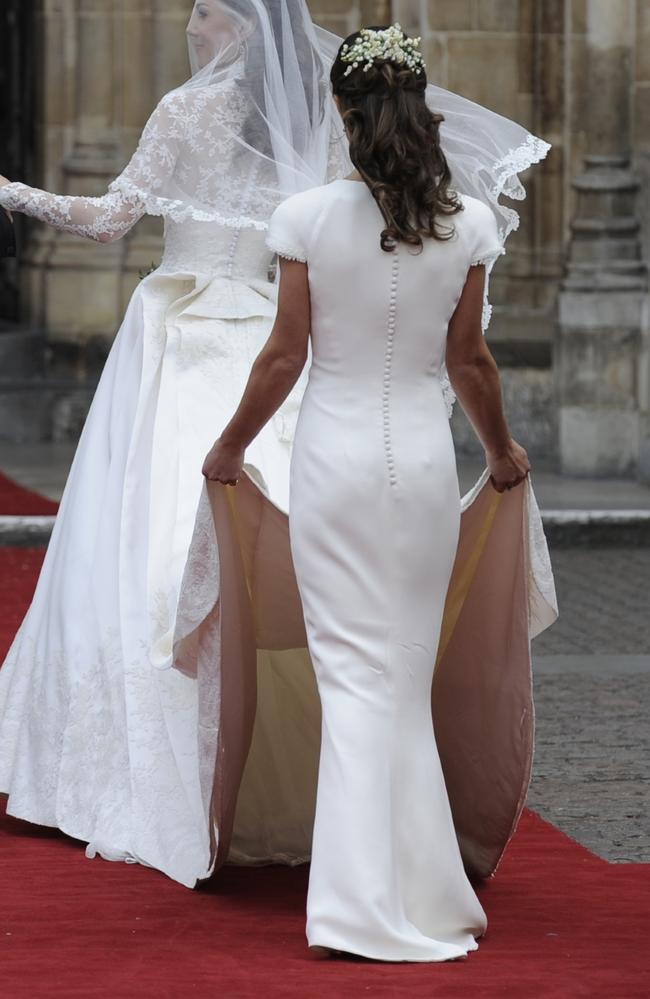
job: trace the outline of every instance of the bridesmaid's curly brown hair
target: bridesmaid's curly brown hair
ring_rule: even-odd
[[[342,115],[349,141],[350,158],[375,198],[387,227],[381,232],[381,248],[390,253],[400,241],[423,249],[423,236],[445,241],[453,235],[453,226],[439,227],[435,216],[455,214],[464,208],[456,195],[450,191],[451,173],[440,144],[439,126],[445,117],[430,110],[425,102],[426,74],[392,62],[376,60],[366,72],[363,64],[344,75],[350,64],[340,59],[343,46],[353,47],[361,32],[355,32],[345,39],[331,68],[330,78],[334,95],[339,99]]]

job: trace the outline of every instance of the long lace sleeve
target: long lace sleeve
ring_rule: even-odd
[[[174,170],[181,138],[182,120],[178,114],[170,112],[167,96],[159,104],[148,121],[134,155],[122,174],[112,182],[106,194],[100,197],[84,197],[57,195],[19,183],[11,183],[0,188],[0,205],[11,211],[21,212],[62,230],[103,243],[111,242],[124,236],[146,211],[145,191],[152,191],[163,186]]]
[[[110,242],[124,235],[142,215],[136,204],[128,202],[116,193],[108,193],[101,197],[78,197],[57,195],[19,183],[12,183],[0,188],[0,205],[11,211],[20,212],[65,231],[101,242]]]

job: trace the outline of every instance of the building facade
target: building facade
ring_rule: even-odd
[[[523,176],[529,197],[517,206],[522,222],[493,273],[490,292],[495,307],[488,337],[501,371],[507,413],[512,430],[532,456],[571,474],[619,475],[650,480],[648,293],[645,262],[650,251],[650,0],[310,0],[314,21],[343,36],[361,25],[398,20],[407,31],[420,35],[430,79],[524,124],[554,145],[546,161]],[[6,88],[17,148],[0,169],[18,171],[13,177],[62,193],[101,194],[126,162],[157,99],[188,74],[184,30],[191,4],[186,0],[6,0],[5,46],[13,45],[14,82]],[[25,399],[36,353],[33,341],[43,335],[47,345],[46,385],[57,379],[70,390],[47,400],[37,421],[14,405],[6,434],[67,436],[77,433],[94,380],[137,280],[160,258],[160,222],[145,218],[124,241],[100,247],[38,225],[21,224],[21,267],[5,269],[0,307],[5,320],[0,337],[0,361],[20,367]],[[457,406],[452,425],[459,450],[479,454],[481,449]],[[20,83],[27,78],[37,81],[32,95]]]

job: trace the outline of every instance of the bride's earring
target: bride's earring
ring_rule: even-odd
[[[219,67],[224,69],[233,66],[240,61],[244,52],[246,51],[246,45],[245,40],[239,40],[233,39],[222,52],[219,58]]]

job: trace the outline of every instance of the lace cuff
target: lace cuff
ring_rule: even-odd
[[[80,197],[56,195],[19,183],[12,183],[0,188],[0,205],[11,211],[19,211],[59,229],[100,242],[109,242],[122,236],[131,229],[145,211],[136,199],[129,200],[117,192],[111,192],[101,197]]]
[[[0,188],[0,205],[11,211],[20,211],[20,192],[28,189],[23,183],[9,183]]]

